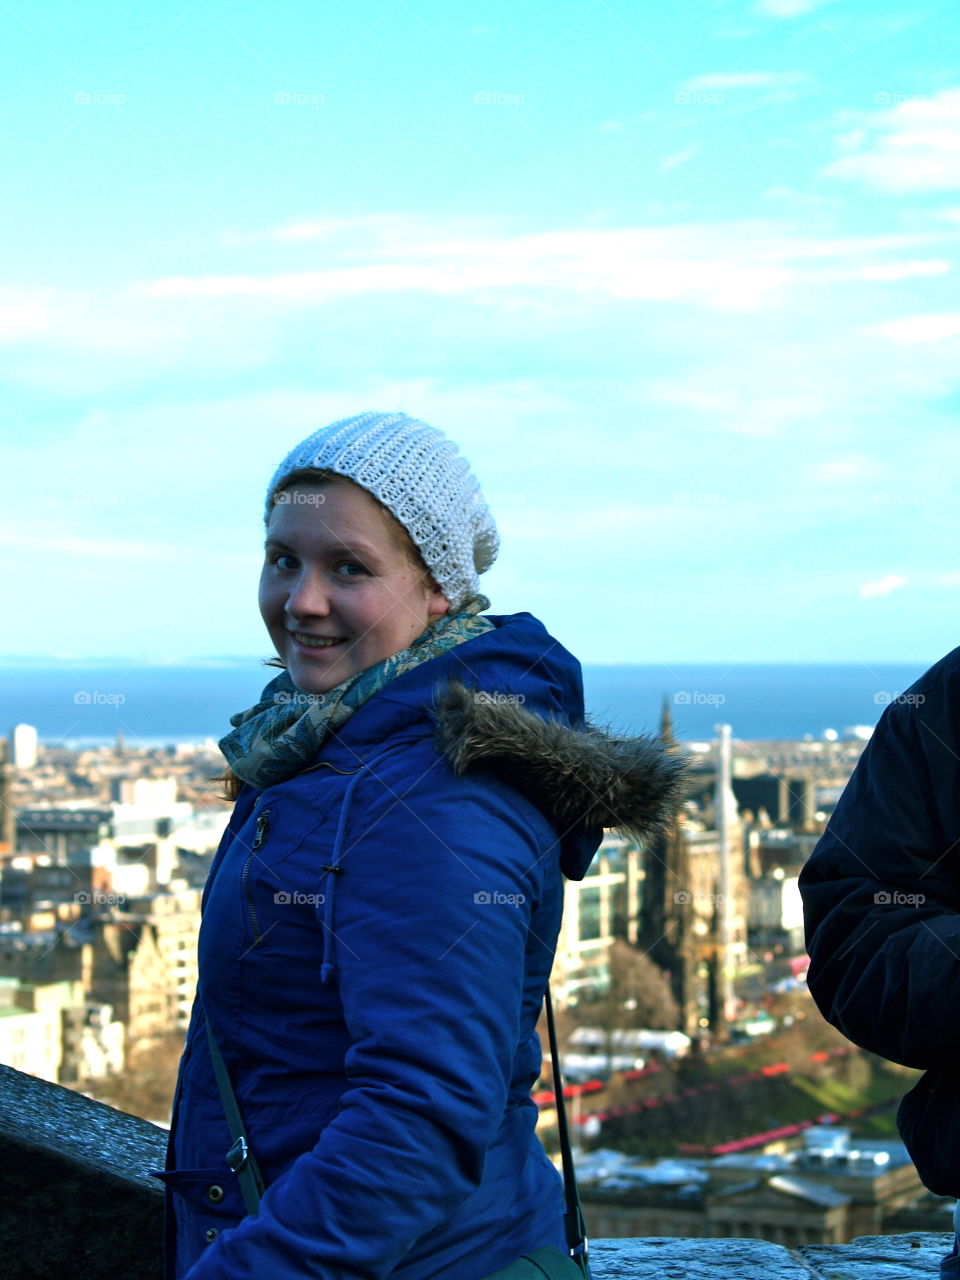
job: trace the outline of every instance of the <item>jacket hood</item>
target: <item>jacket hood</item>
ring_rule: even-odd
[[[454,771],[461,774],[471,767],[485,767],[522,792],[554,824],[561,842],[560,866],[567,878],[581,880],[601,842],[604,827],[616,828],[636,838],[648,837],[668,822],[678,805],[685,765],[657,736],[618,736],[585,721],[580,663],[529,612],[510,615],[487,615],[495,628],[399,676],[359,709],[336,736],[355,748],[379,744],[418,721],[428,707],[433,721],[429,728]]]
[[[455,772],[461,775],[474,764],[490,768],[527,796],[556,827],[561,837],[561,869],[568,878],[582,880],[600,842],[604,828],[613,828],[639,841],[663,829],[673,816],[680,800],[685,763],[655,736],[616,736],[588,722],[580,729],[534,715],[509,696],[471,689],[453,680],[436,698],[437,741]]]

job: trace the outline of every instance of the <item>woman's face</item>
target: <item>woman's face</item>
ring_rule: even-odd
[[[297,688],[308,693],[324,693],[351,676],[404,649],[449,608],[447,599],[411,561],[406,548],[381,507],[367,492],[352,483],[335,481],[316,485],[299,483],[275,496],[269,522],[259,592],[260,610],[271,639]]]

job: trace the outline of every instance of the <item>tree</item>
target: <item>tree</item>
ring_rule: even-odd
[[[157,1123],[166,1123],[169,1119],[179,1063],[184,1041],[182,1033],[168,1033],[136,1046],[129,1052],[125,1071],[122,1075],[89,1082],[83,1090],[91,1096],[114,1107]]]
[[[679,1008],[671,989],[669,974],[657,966],[647,954],[623,940],[617,939],[612,944],[609,953],[609,968],[610,978],[606,1001],[610,1008],[608,1022],[611,1027],[672,1030],[678,1025]]]
[[[617,939],[612,944],[608,953],[609,980],[605,993],[600,997],[577,1006],[577,1018],[581,1025],[600,1028],[606,1035],[606,1045],[604,1051],[609,1063],[616,1055],[631,1051],[618,1047],[616,1032],[643,1029],[673,1030],[677,1027],[678,1007],[672,992],[668,973],[657,967],[647,954],[624,940]]]

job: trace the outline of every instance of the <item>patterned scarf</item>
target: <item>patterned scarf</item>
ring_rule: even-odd
[[[469,597],[456,616],[445,615],[430,626],[407,648],[354,675],[322,695],[299,691],[286,670],[266,685],[256,706],[232,716],[229,722],[235,727],[218,744],[235,775],[261,789],[292,777],[310,762],[331,730],[338,728],[361,706],[393,679],[462,643],[494,628],[492,621],[474,615],[490,607],[490,601],[480,594]]]

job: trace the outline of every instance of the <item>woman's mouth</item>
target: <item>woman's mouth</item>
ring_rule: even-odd
[[[294,640],[302,648],[317,649],[327,649],[348,643],[344,637],[329,637],[315,636],[298,632],[290,632]]]

